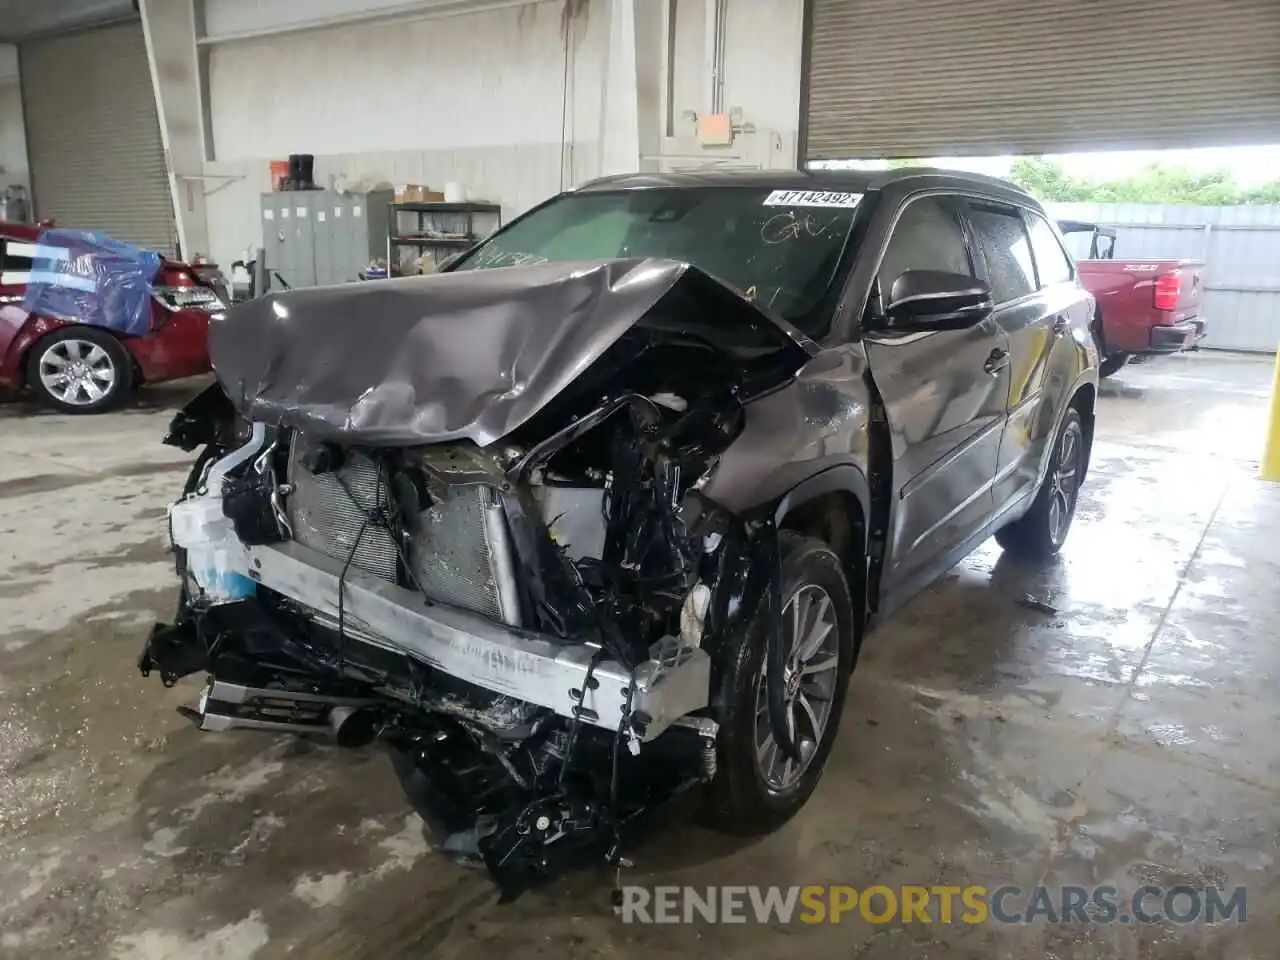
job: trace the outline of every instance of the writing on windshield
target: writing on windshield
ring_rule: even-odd
[[[459,262],[456,269],[486,269],[556,262],[656,257],[691,263],[791,321],[809,312],[826,292],[842,258],[860,195],[809,191],[772,191],[762,188],[714,187],[662,188],[569,194],[556,199],[499,232]]]

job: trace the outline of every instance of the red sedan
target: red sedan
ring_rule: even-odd
[[[41,229],[30,225],[0,222],[0,391],[28,390],[51,406],[68,413],[97,413],[125,402],[138,386],[197,375],[210,370],[207,342],[209,314],[225,308],[221,297],[189,265],[164,260],[154,279],[149,332],[135,337],[105,327],[64,321],[23,310],[23,303]]]

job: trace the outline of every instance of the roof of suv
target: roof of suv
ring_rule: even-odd
[[[905,167],[886,170],[837,169],[775,170],[727,169],[713,168],[670,173],[628,173],[599,178],[582,185],[576,192],[657,188],[698,188],[734,186],[800,190],[833,190],[864,192],[920,178],[928,178],[930,186],[948,186],[962,188],[978,188],[983,192],[1011,195],[1023,200],[1033,199],[1024,190],[1009,181],[976,173],[925,167]]]

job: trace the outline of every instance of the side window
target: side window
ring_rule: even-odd
[[[987,263],[995,303],[1004,303],[1032,293],[1037,287],[1030,243],[1021,215],[1016,209],[973,205],[971,209],[970,218]]]
[[[9,284],[26,283],[33,264],[32,257],[35,251],[34,245],[0,238],[0,281]]]
[[[1073,267],[1059,240],[1047,222],[1040,215],[1028,214],[1030,229],[1030,238],[1041,289],[1056,284],[1068,281],[1073,277]]]
[[[907,270],[922,269],[941,271],[973,276],[973,270],[961,225],[950,204],[945,198],[930,197],[912,201],[904,210],[894,228],[878,272],[885,295],[899,275]]]

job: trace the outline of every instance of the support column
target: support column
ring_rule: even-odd
[[[637,79],[635,0],[609,0],[609,33],[604,82],[604,90],[601,102],[601,174],[606,175],[637,171],[640,157]]]
[[[660,154],[663,111],[663,62],[667,51],[661,0],[606,0],[609,19],[608,47],[605,65],[605,83],[601,106],[601,175],[656,169],[655,163],[645,161]]]
[[[203,114],[200,93],[196,40],[196,0],[139,0],[142,20],[181,252],[186,259],[209,250],[203,171]]]

